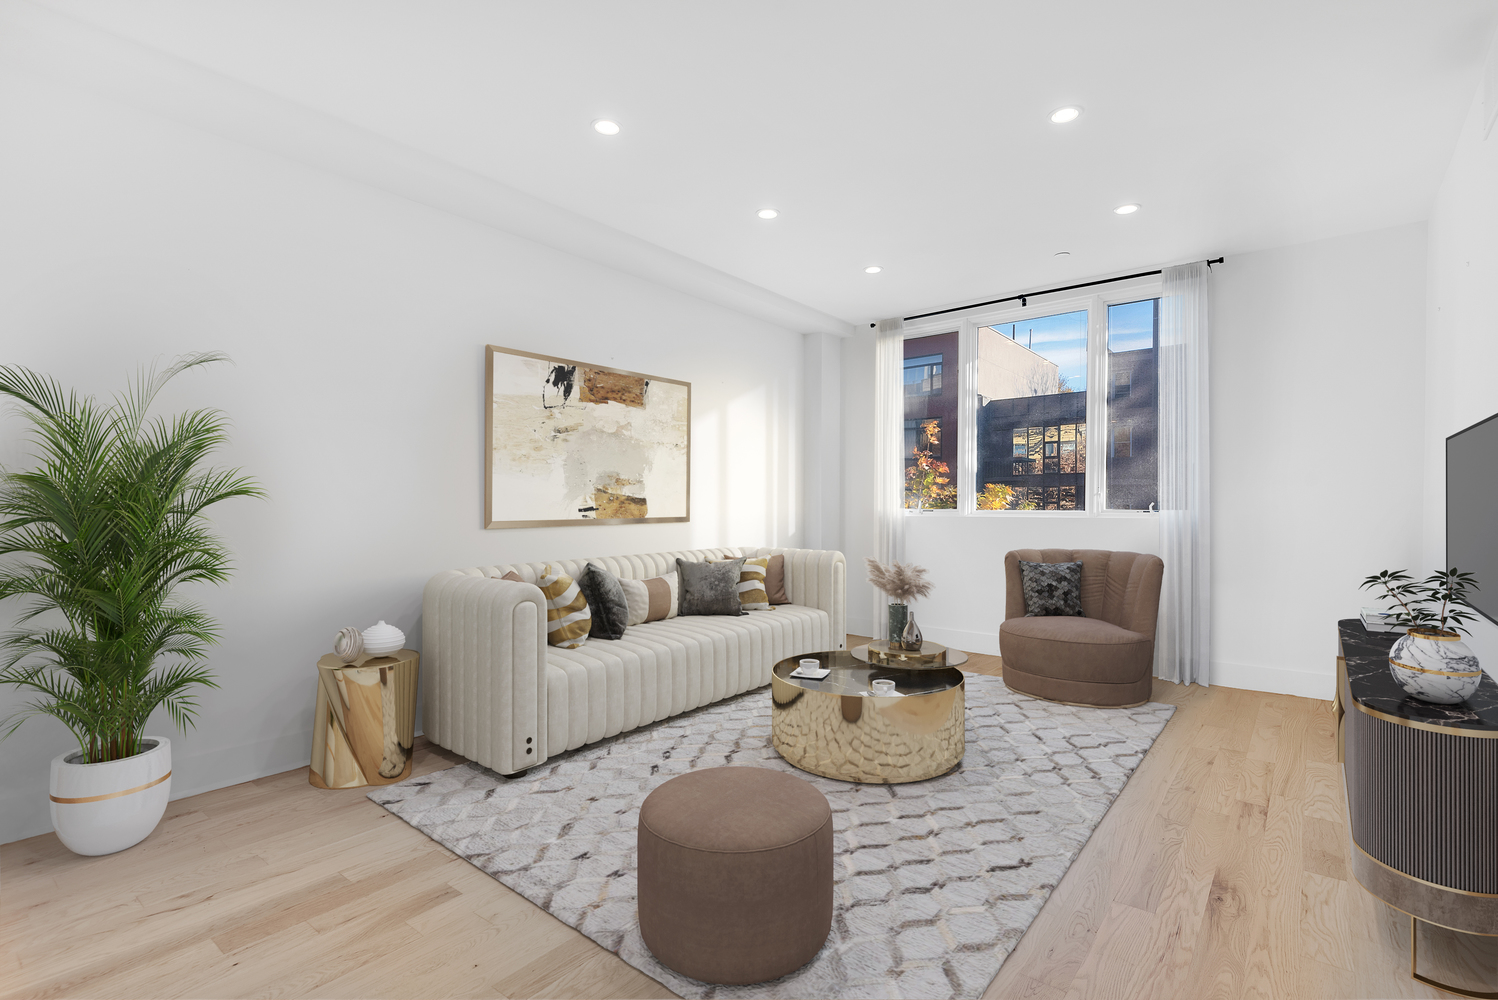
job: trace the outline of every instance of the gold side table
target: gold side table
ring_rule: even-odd
[[[346,788],[396,783],[410,776],[419,670],[419,653],[407,648],[390,655],[377,657],[365,655],[348,664],[335,654],[327,654],[318,661],[318,679],[309,782],[318,788]]]

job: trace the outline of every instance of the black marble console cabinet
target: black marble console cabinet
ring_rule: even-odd
[[[1397,633],[1366,633],[1359,619],[1340,620],[1337,697],[1339,759],[1343,761],[1355,877],[1371,893],[1412,917],[1412,948],[1415,919],[1469,934],[1498,935],[1498,683],[1485,674],[1473,698],[1456,705],[1435,705],[1409,697],[1391,675],[1386,660]],[[1419,976],[1412,963],[1413,978],[1463,996],[1498,997],[1498,993],[1473,993]]]

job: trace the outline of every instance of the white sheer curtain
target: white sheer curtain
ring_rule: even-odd
[[[1156,676],[1180,683],[1208,684],[1210,644],[1209,419],[1208,346],[1210,268],[1202,261],[1163,269],[1159,337],[1159,472],[1162,555],[1165,566],[1156,647]]]
[[[874,557],[883,563],[904,559],[904,499],[903,320],[887,319],[877,323],[874,394],[875,406],[874,445],[876,536]],[[888,638],[888,598],[876,589],[873,593],[873,638]]]

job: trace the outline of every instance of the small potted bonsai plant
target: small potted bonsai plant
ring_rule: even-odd
[[[1419,583],[1402,570],[1381,572],[1366,578],[1360,589],[1382,589],[1384,599],[1394,601],[1400,609],[1391,618],[1389,623],[1406,628],[1406,634],[1397,639],[1389,653],[1390,671],[1398,683],[1413,697],[1439,704],[1458,704],[1476,691],[1483,675],[1476,657],[1461,639],[1461,623],[1476,620],[1476,615],[1457,604],[1464,602],[1469,591],[1479,589],[1474,575],[1452,568],[1435,572]]]
[[[29,471],[0,471],[0,600],[25,597],[11,632],[0,638],[0,681],[39,695],[0,724],[0,738],[8,737],[31,715],[52,716],[70,729],[79,746],[51,761],[51,815],[61,843],[80,855],[110,854],[135,845],[150,834],[165,811],[170,791],[170,740],[143,732],[153,711],[162,707],[181,732],[194,720],[197,687],[217,687],[204,662],[219,625],[199,608],[174,596],[180,584],[225,582],[229,573],[228,552],[209,531],[203,511],[227,498],[264,495],[253,482],[236,471],[205,467],[206,458],[224,439],[225,417],[212,409],[147,420],[150,402],[169,379],[187,369],[223,360],[222,355],[198,354],[179,359],[162,373],[145,373],[109,406],[64,390],[55,380],[24,368],[0,365],[0,393],[19,403],[32,428],[36,465]]]

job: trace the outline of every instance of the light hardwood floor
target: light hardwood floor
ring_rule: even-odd
[[[105,858],[75,857],[49,835],[0,846],[0,997],[670,997],[669,991],[367,800],[361,790],[325,791],[308,786],[305,768],[173,802],[157,832],[132,850]],[[1445,997],[1409,980],[1407,919],[1372,898],[1350,877],[1344,806],[1330,703],[1223,688],[1187,688],[1156,681],[1155,699],[1177,704],[1178,711],[986,993],[987,997],[1073,998],[1094,997]],[[423,745],[416,756],[416,773],[436,771],[462,759]],[[1000,674],[998,657],[974,656],[967,669]]]

